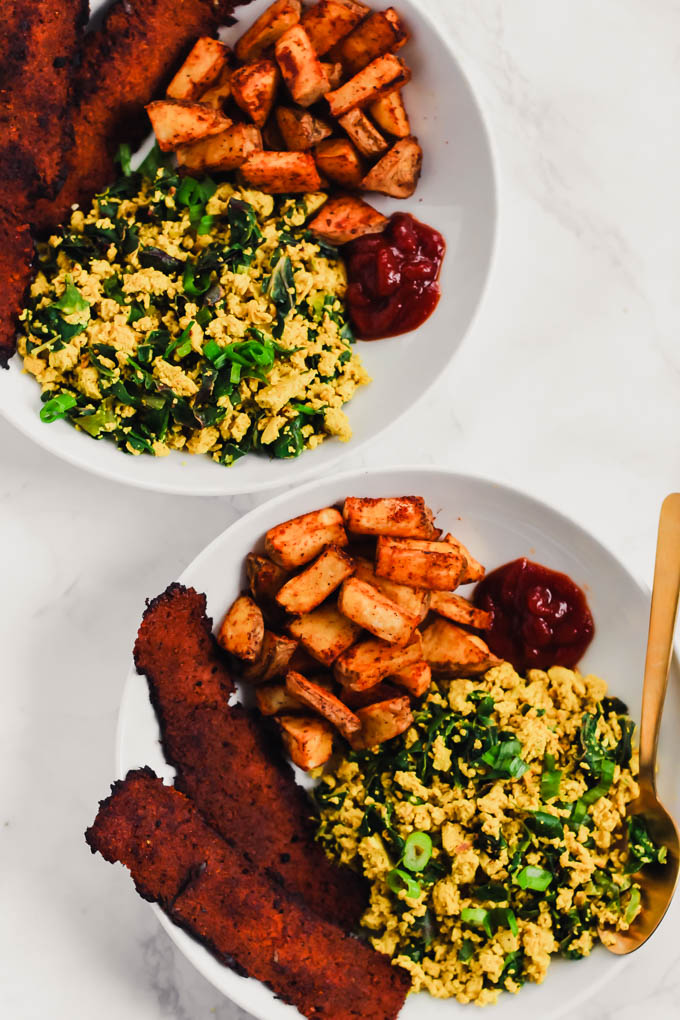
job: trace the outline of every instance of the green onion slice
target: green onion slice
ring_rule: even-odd
[[[514,877],[514,881],[520,888],[525,889],[542,892],[549,886],[552,881],[553,877],[552,873],[542,868],[536,866],[528,865],[520,870]]]
[[[489,911],[484,908],[464,908],[461,912],[461,921],[464,923],[476,928],[482,928],[490,938],[492,934]]]
[[[412,833],[407,837],[404,848],[403,859],[403,866],[412,872],[421,872],[430,860],[432,853],[432,841],[429,835],[424,832],[417,831]]]
[[[408,872],[398,868],[394,868],[388,873],[386,878],[387,884],[391,891],[396,894],[402,891],[406,892],[407,898],[414,899],[418,897],[421,892],[421,888],[419,884]]]
[[[76,405],[77,401],[73,395],[69,393],[62,393],[46,402],[40,411],[40,418],[42,422],[50,424],[57,420],[65,417],[67,411]]]

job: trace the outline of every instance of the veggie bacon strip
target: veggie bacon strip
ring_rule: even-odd
[[[301,895],[309,906],[323,916],[350,928],[358,923],[367,901],[365,882],[353,872],[333,866],[315,840],[310,806],[302,789],[295,784],[290,767],[256,714],[227,702],[234,685],[213,638],[204,595],[174,583],[165,592],[148,604],[133,652],[138,671],[146,675],[160,724],[165,757],[177,770],[175,786],[191,798],[207,821],[244,853],[277,876],[286,888]]]
[[[268,985],[280,999],[296,1006],[303,1015],[314,1020],[393,1020],[400,1011],[410,984],[408,975],[369,947],[345,934],[337,925],[312,913],[298,898],[287,893],[205,823],[193,803],[172,787],[166,787],[149,768],[130,772],[124,781],[113,784],[111,796],[102,802],[93,826],[85,834],[92,851],[99,851],[106,860],[127,865],[140,895],[161,904],[171,918],[208,946],[223,963]]]

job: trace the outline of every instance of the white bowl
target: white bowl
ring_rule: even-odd
[[[15,426],[40,445],[73,464],[114,480],[153,490],[194,495],[216,495],[258,491],[285,486],[328,473],[342,457],[380,434],[425,394],[442,373],[460,345],[481,299],[491,262],[496,222],[496,199],[493,163],[487,132],[478,105],[450,47],[434,23],[423,0],[400,0],[398,7],[414,36],[401,53],[414,74],[405,94],[414,132],[418,135],[425,154],[423,175],[414,197],[405,202],[369,197],[385,212],[405,210],[442,231],[448,246],[441,277],[442,296],[437,310],[421,328],[401,337],[356,345],[374,383],[362,389],[346,408],[355,435],[349,445],[333,439],[289,462],[250,455],[228,469],[206,458],[175,453],[162,459],[128,456],[106,441],[96,442],[62,420],[47,426],[39,420],[40,390],[34,378],[23,373],[20,356],[12,358],[9,371],[0,371],[0,411]],[[269,0],[255,0],[239,12],[240,24],[248,26],[267,5]],[[243,29],[238,24],[224,33],[225,40],[236,39]]]
[[[437,515],[437,523],[460,538],[489,569],[523,555],[568,574],[586,590],[596,625],[595,637],[582,662],[582,669],[602,675],[609,683],[611,692],[628,703],[633,718],[638,717],[649,611],[649,594],[599,542],[558,512],[514,490],[480,479],[459,475],[443,470],[414,468],[350,473],[280,495],[246,515],[210,544],[183,573],[179,580],[207,594],[208,612],[217,624],[243,585],[243,560],[269,527],[288,518],[341,500],[348,495],[367,496],[421,494]],[[517,996],[504,993],[491,1011],[495,1020],[518,1020],[527,1016],[556,1020],[589,996],[624,963],[600,947],[583,961],[553,960],[543,985],[526,985]],[[122,778],[130,768],[147,765],[169,780],[174,775],[161,754],[157,722],[149,700],[146,680],[131,667],[120,710],[117,755],[117,773]],[[295,1009],[279,1002],[263,984],[233,974],[157,909],[159,919],[175,943],[200,972],[229,998],[261,1020],[291,1020],[299,1015]],[[680,818],[680,786],[674,759],[680,723],[678,672],[675,665],[661,732],[658,783],[660,796],[670,811]],[[437,1000],[423,993],[408,998],[400,1020],[453,1020],[473,1011],[451,1000]],[[663,924],[653,938],[664,938]]]

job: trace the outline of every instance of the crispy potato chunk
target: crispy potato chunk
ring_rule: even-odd
[[[321,0],[306,10],[301,19],[301,24],[307,34],[314,49],[318,56],[324,55],[356,26],[365,17],[361,10],[340,0]]]
[[[320,685],[293,671],[289,671],[286,675],[286,690],[305,705],[324,717],[337,728],[342,735],[347,739],[360,729],[361,723],[357,716],[341,701],[331,692]]]
[[[423,152],[416,138],[410,136],[396,142],[392,147],[375,165],[364,178],[361,184],[363,190],[379,192],[397,198],[405,198],[411,196],[415,191],[422,167]]]
[[[409,34],[395,9],[391,7],[386,10],[373,13],[339,43],[333,55],[342,62],[346,72],[351,75],[355,74],[381,55],[401,48],[408,40]]]
[[[276,43],[275,55],[285,82],[295,102],[300,106],[307,107],[321,99],[330,89],[330,83],[323,67],[317,56],[305,31],[300,25],[296,25],[285,33]]]
[[[408,696],[402,696],[387,701],[379,702],[357,710],[357,715],[361,723],[361,730],[349,738],[353,750],[368,749],[393,738],[406,731],[412,725],[413,717]]]
[[[416,588],[394,582],[376,575],[373,564],[364,558],[355,558],[355,573],[358,578],[376,587],[394,603],[398,605],[403,613],[408,617],[414,627],[423,621],[427,615],[430,608],[431,591],[420,588]]]
[[[269,600],[274,599],[277,593],[289,578],[289,574],[279,565],[268,558],[251,552],[246,559],[246,572],[250,589],[254,598],[258,600]]]
[[[301,5],[300,0],[276,0],[253,24],[235,44],[235,53],[239,60],[243,62],[258,58],[262,53],[276,42],[285,32],[299,21],[301,12]]]
[[[405,138],[411,135],[409,118],[405,108],[401,92],[396,91],[379,99],[369,107],[369,113],[380,127],[389,134],[399,138]]]
[[[283,742],[292,761],[306,772],[323,765],[331,757],[333,745],[333,727],[324,719],[299,716],[279,716],[276,720],[280,728]]]
[[[405,648],[385,643],[379,639],[370,639],[350,647],[339,656],[334,666],[334,675],[342,685],[356,691],[364,690],[377,684],[392,673],[423,659],[421,636],[416,630],[411,641]]]
[[[343,244],[365,234],[381,232],[389,220],[367,203],[351,196],[339,196],[328,201],[321,210],[307,225],[310,230],[331,243]]]
[[[238,658],[250,661],[255,661],[261,652],[264,635],[264,624],[262,612],[252,599],[247,596],[240,596],[233,604],[224,619],[217,636],[217,640],[221,647]]]
[[[279,73],[277,65],[271,60],[260,60],[234,70],[231,75],[231,88],[234,100],[259,128],[263,127],[273,107],[279,80]]]
[[[434,526],[434,516],[422,497],[414,496],[372,498],[346,497],[343,507],[343,516],[347,530],[356,534],[378,535],[429,540],[438,539],[442,532]]]
[[[180,165],[192,170],[214,169],[225,170],[235,169],[243,165],[251,154],[262,149],[262,140],[259,130],[255,125],[243,124],[235,124],[220,133],[192,144],[180,146],[176,153]]]
[[[377,637],[392,644],[403,646],[407,644],[414,629],[410,618],[405,615],[398,606],[371,584],[356,578],[350,578],[343,583],[338,600],[338,607],[344,615]]]
[[[415,587],[437,590],[450,591],[456,588],[465,567],[465,560],[461,554],[444,542],[429,542],[411,539],[392,538],[380,535],[377,542],[376,555],[376,574],[389,580]]]
[[[255,698],[257,706],[261,714],[267,716],[272,716],[284,713],[294,713],[303,711],[303,703],[288,692],[284,683],[269,683],[258,686],[255,690]]]
[[[306,151],[332,134],[332,127],[324,121],[303,110],[279,106],[276,111],[276,118],[280,132],[287,149],[294,151]]]
[[[440,615],[458,624],[484,630],[489,628],[491,624],[491,614],[476,607],[464,597],[448,592],[432,592],[431,603],[431,608]]]
[[[390,53],[377,58],[348,81],[337,89],[327,93],[326,97],[333,115],[338,118],[354,108],[362,108],[371,104],[381,97],[402,88],[410,79],[410,72],[400,59]]]
[[[360,109],[354,109],[338,119],[340,124],[346,132],[360,153],[368,157],[375,157],[385,152],[389,147],[387,142],[380,132]]]
[[[265,630],[260,653],[256,659],[242,671],[243,679],[251,683],[264,683],[280,676],[285,676],[290,660],[297,645],[296,641],[282,635],[275,634],[269,630]]]
[[[485,576],[485,567],[475,559],[469,552],[466,547],[456,539],[450,533],[445,536],[444,541],[450,544],[460,552],[466,561],[466,567],[460,582],[462,584],[478,581]]]
[[[374,686],[361,691],[355,691],[345,687],[341,689],[340,696],[343,702],[356,712],[356,710],[382,701],[389,700],[394,698],[403,697],[403,691],[389,683],[382,682]]]
[[[193,101],[215,82],[227,63],[229,48],[217,39],[204,36],[198,39],[184,62],[168,86],[166,94],[170,99],[189,101]]]
[[[433,672],[451,677],[465,677],[478,675],[501,662],[490,650],[482,639],[443,619],[438,619],[424,629],[422,637],[423,657],[429,664]]]
[[[202,105],[205,105],[222,112],[224,104],[231,94],[230,75],[230,69],[226,66],[220,74],[212,87],[200,94],[197,101]]]
[[[392,682],[405,689],[411,697],[418,698],[422,697],[430,688],[432,679],[431,670],[429,664],[423,660],[410,666],[405,667],[394,673],[390,674],[389,678]]]
[[[233,123],[218,111],[197,103],[168,100],[153,101],[145,107],[150,118],[159,147],[163,151],[172,151],[181,146],[223,131]]]
[[[292,636],[297,638],[308,653],[318,661],[329,666],[354,643],[362,629],[342,615],[335,606],[324,606],[291,622],[288,629]]]
[[[304,193],[321,190],[322,183],[312,155],[306,152],[286,152],[263,151],[253,153],[240,168],[245,183],[271,194],[288,193]]]
[[[318,169],[323,176],[348,188],[358,188],[365,174],[360,156],[350,141],[344,138],[331,138],[318,144],[315,150],[315,158]]]
[[[310,612],[318,606],[354,572],[355,566],[353,560],[336,546],[331,545],[323,551],[317,560],[300,574],[292,578],[281,588],[276,597],[277,602],[290,613],[300,615]]]
[[[343,76],[343,70],[341,62],[326,62],[322,61],[321,65],[325,72],[331,89],[337,89],[342,82]]]
[[[293,518],[270,529],[265,536],[265,549],[270,558],[286,569],[293,569],[310,561],[320,554],[327,546],[334,545],[343,549],[348,543],[341,513],[335,508],[328,507]]]

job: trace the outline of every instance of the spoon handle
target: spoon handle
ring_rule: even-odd
[[[680,592],[680,493],[674,493],[667,496],[662,505],[659,524],[646,660],[645,664],[640,733],[640,779],[646,778],[655,790],[655,765],[660,724],[673,648],[673,636]]]

